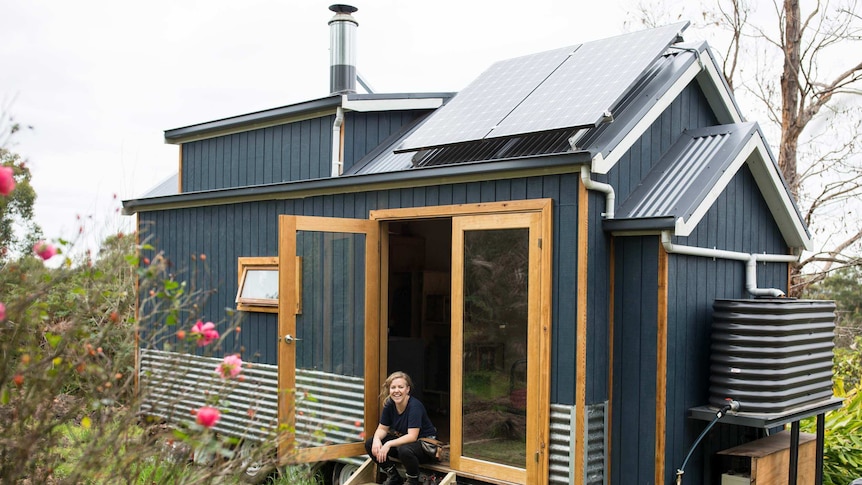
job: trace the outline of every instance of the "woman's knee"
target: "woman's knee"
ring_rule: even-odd
[[[421,445],[417,442],[400,446],[398,450],[400,459],[403,461],[408,461],[419,460],[421,453]]]

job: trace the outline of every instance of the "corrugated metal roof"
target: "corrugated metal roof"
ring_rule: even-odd
[[[161,197],[164,196],[175,195],[179,193],[179,176],[177,172],[164,181],[149,189],[141,198]]]
[[[722,175],[731,165],[756,130],[754,122],[745,124],[724,125],[686,132],[683,136],[653,168],[618,210],[616,215],[620,219],[664,218],[687,219],[693,214]]]

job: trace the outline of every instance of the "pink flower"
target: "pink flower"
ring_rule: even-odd
[[[212,322],[208,322],[204,323],[200,320],[195,323],[190,332],[191,337],[197,340],[197,346],[204,346],[219,338],[219,334]]]
[[[1,303],[0,304],[0,321],[4,321],[6,318],[6,309],[5,304]]]
[[[55,247],[43,240],[41,240],[34,244],[33,249],[34,253],[36,254],[44,260],[47,260],[57,254],[57,251]]]
[[[238,354],[224,356],[223,362],[216,367],[215,372],[225,379],[237,376],[241,371],[242,361]]]
[[[4,167],[0,167],[0,194],[7,196],[14,190],[16,184],[13,176],[15,171],[10,167],[2,166]]]
[[[204,406],[197,410],[196,415],[196,422],[201,425],[207,428],[211,428],[219,421],[220,417],[220,411],[214,407]]]

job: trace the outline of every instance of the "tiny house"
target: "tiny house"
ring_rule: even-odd
[[[261,441],[278,423],[295,427],[293,461],[326,461],[334,483],[344,483],[363,460],[362,436],[374,431],[380,411],[379,385],[392,370],[405,370],[451,451],[446,468],[465,483],[524,484],[670,484],[690,447],[707,423],[690,410],[709,404],[711,330],[714,301],[784,296],[791,262],[811,244],[809,235],[758,125],[744,119],[706,42],[684,42],[685,22],[496,62],[459,93],[357,94],[352,42],[357,25],[352,6],[333,5],[330,96],[165,131],[165,141],[180,147],[179,173],[140,198],[124,201],[124,212],[136,215],[138,230],[180,273],[196,255],[206,254],[207,280],[216,290],[198,311],[214,322],[230,308],[243,314],[242,331],[226,337],[224,350],[241,349],[243,360],[255,363],[230,397],[233,408],[257,410],[225,414],[216,431]],[[695,451],[685,473],[690,483],[720,483],[716,452],[765,436],[758,427],[724,424]],[[175,416],[163,406],[191,375],[209,374],[219,356],[185,355],[176,385],[151,389],[143,408],[156,415]],[[142,383],[177,356],[170,349],[141,349],[138,362]],[[832,405],[831,393],[807,400]],[[188,408],[196,402],[194,396],[180,399]]]

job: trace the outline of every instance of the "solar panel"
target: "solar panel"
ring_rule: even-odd
[[[496,63],[444,106],[440,108],[399,147],[398,151],[409,151],[473,141],[565,128],[595,126],[637,79],[644,70],[657,59],[687,26],[687,21],[667,26],[507,60]]]
[[[503,119],[561,64],[566,60],[573,47],[569,47],[497,62],[435,113],[419,128],[405,140],[403,147],[408,146],[415,149],[483,139],[499,121]]]

